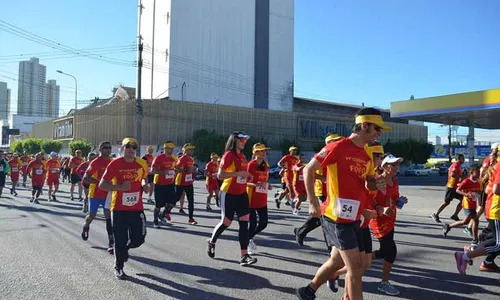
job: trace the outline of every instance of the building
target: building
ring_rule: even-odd
[[[56,80],[48,80],[47,84],[46,85],[47,101],[47,105],[46,109],[47,113],[47,117],[57,118],[59,116],[60,96],[60,89],[59,85],[56,84]]]
[[[39,63],[39,58],[32,58],[28,61],[20,61],[19,66],[18,93],[18,105],[17,111],[19,115],[34,116],[41,116],[45,111],[47,106],[46,87],[46,67]]]
[[[139,30],[144,46],[143,56],[144,64],[142,71],[142,99],[151,99],[168,98],[175,100],[266,109],[291,112],[293,108],[294,48],[294,0],[219,0],[215,1],[197,0],[173,0],[167,1],[143,0],[139,15]]]
[[[4,82],[0,82],[0,120],[7,120],[9,115],[10,109],[11,94],[11,90],[9,89],[8,88],[7,83]]]

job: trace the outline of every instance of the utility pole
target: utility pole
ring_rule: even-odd
[[[449,151],[449,161],[451,164],[452,160],[452,152],[453,154],[452,149],[453,151],[452,144],[452,128],[450,124],[449,126],[448,135]]]
[[[136,155],[140,157],[141,153],[140,148],[142,144],[141,140],[142,136],[142,121],[143,109],[141,96],[142,84],[142,74],[143,58],[142,60],[143,45],[141,33],[141,19],[143,6],[142,5],[142,0],[137,0],[139,1],[138,6],[138,38],[137,45],[138,43],[137,66],[137,81],[136,86],[137,84],[136,93],[136,138],[139,144]]]

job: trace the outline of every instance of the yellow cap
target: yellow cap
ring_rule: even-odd
[[[163,144],[164,148],[168,148],[171,149],[175,148],[175,147],[174,143],[170,142],[166,143]]]
[[[155,149],[151,146],[149,146],[148,145],[147,150],[153,150]]]
[[[214,153],[211,153],[210,157],[213,158],[219,158],[218,154]]]
[[[385,154],[384,149],[382,145],[377,145],[375,146],[370,146],[369,149],[371,152],[371,153],[384,154]]]
[[[128,144],[134,144],[138,146],[138,143],[136,139],[135,138],[127,137],[122,140],[122,146],[124,146]]]
[[[356,116],[355,123],[358,124],[365,123],[370,123],[374,124],[378,126],[383,130],[385,131],[389,131],[392,129],[386,125],[380,115],[359,115],[361,116]]]
[[[253,146],[253,153],[254,153],[258,151],[266,151],[270,150],[270,148],[265,146],[265,144],[259,143],[258,143]]]
[[[293,151],[294,150],[298,150],[298,147],[294,146],[292,146],[289,148],[289,152]]]
[[[185,150],[191,150],[195,149],[195,146],[189,143],[188,143],[184,145],[182,149]]]
[[[325,143],[329,143],[331,141],[336,141],[342,139],[343,137],[338,135],[338,134],[335,133],[333,134],[328,135],[325,139]]]

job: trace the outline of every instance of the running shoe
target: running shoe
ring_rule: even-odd
[[[57,199],[55,194],[52,194],[52,200],[55,202],[57,202]]]
[[[207,253],[210,258],[214,258],[215,256],[215,244],[210,242],[210,239],[207,239]]]
[[[296,295],[299,299],[304,300],[312,300],[316,299],[316,295],[306,286],[307,287],[303,287],[296,290]]]
[[[81,235],[81,236],[84,241],[87,241],[89,237],[89,227],[85,227],[84,225]]]
[[[109,247],[108,247],[107,251],[110,255],[114,255],[114,248],[115,247],[111,246]]]
[[[38,200],[38,198],[37,198],[33,200],[33,203],[38,204],[40,204]]]
[[[293,215],[298,216],[300,216],[300,211],[297,209],[295,209],[292,211]]]
[[[291,206],[291,204],[290,200],[288,200],[284,203],[286,204],[284,205]]]
[[[334,293],[337,293],[338,291],[338,281],[339,277],[335,277],[337,278],[329,278],[327,281],[327,285],[330,290]]]
[[[257,250],[257,246],[252,238],[251,240],[250,238],[249,243],[249,250],[253,252],[254,254]]]
[[[10,194],[13,195],[14,194],[14,190],[11,188],[10,190]]]
[[[455,252],[455,256],[456,264],[458,272],[462,275],[466,275],[467,262],[463,257],[464,252]]]
[[[206,211],[210,212],[211,210],[212,212],[212,207],[211,209],[210,205],[206,205]]]
[[[30,198],[30,203],[33,203],[34,202],[34,198],[32,198],[34,197]]]
[[[275,199],[275,201],[277,209],[280,209],[281,202],[277,199]]]
[[[119,269],[115,267],[115,277],[118,279],[122,280],[126,278],[128,276],[124,273],[123,268]]]
[[[83,200],[83,198],[81,196],[78,200],[80,201],[78,202],[82,202]]]
[[[15,190],[13,195],[17,197],[18,195],[18,194]]]
[[[294,233],[296,240],[296,241],[300,246],[304,246],[303,245],[304,238],[303,238],[300,236],[299,236],[298,232],[298,228],[294,228]]]
[[[156,229],[160,228],[160,224],[154,224],[153,228],[154,227]]]
[[[436,223],[441,223],[439,216],[434,213],[434,214],[431,215],[431,216]]]
[[[249,254],[245,254],[247,255],[242,256],[240,263],[241,266],[248,266],[256,263],[257,262],[257,258],[252,258]]]
[[[500,273],[500,267],[495,264],[494,262],[490,263],[489,264],[484,261],[483,261],[480,266],[480,271],[487,272],[489,272]]]
[[[448,233],[449,233],[451,229],[450,228],[449,224],[445,224],[447,223],[443,224],[443,228],[442,229],[443,233],[443,237],[445,237],[446,238]]]
[[[188,214],[184,211],[185,210],[181,208],[179,211],[180,214],[186,215]]]
[[[73,201],[74,201],[74,197],[72,196],[70,196],[70,200]]]
[[[472,237],[472,232],[470,228],[469,227],[465,227],[467,228],[464,228],[463,232],[470,237]]]
[[[399,295],[400,291],[389,282],[387,281],[381,281],[378,287],[378,290],[388,295],[394,296]]]
[[[189,222],[189,224],[193,225],[197,225],[198,223],[194,218],[190,218],[188,222]]]
[[[449,218],[455,221],[460,221],[459,217],[455,215],[453,215]]]
[[[171,221],[171,217],[170,213],[166,213],[165,215],[165,219],[169,222]]]

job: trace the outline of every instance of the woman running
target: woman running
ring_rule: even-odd
[[[250,213],[248,196],[246,192],[247,181],[254,178],[247,170],[247,162],[245,157],[242,152],[249,137],[241,132],[234,132],[230,135],[226,145],[225,150],[218,173],[218,178],[224,180],[220,192],[221,222],[213,229],[212,237],[207,241],[208,245],[207,253],[209,257],[215,258],[215,245],[217,240],[221,235],[231,224],[235,213],[237,214],[239,226],[239,238],[241,253],[241,258],[240,265],[245,266],[257,263],[257,258],[253,258],[248,254],[249,234],[249,230],[248,226]]]
[[[249,247],[253,255],[257,250],[257,247],[253,239],[256,235],[264,230],[268,224],[268,212],[267,201],[268,191],[272,189],[270,184],[268,183],[269,175],[269,166],[265,159],[268,150],[271,150],[263,144],[258,143],[253,146],[253,151],[254,159],[249,162],[247,171],[254,177],[247,184],[247,191],[250,202]]]
[[[301,203],[307,199],[307,195],[304,182],[303,170],[306,165],[305,160],[305,154],[300,154],[298,162],[292,167],[293,173],[293,187],[296,198],[293,200],[292,211],[294,215],[299,215],[300,207]]]

